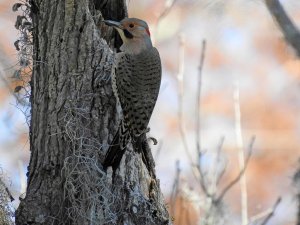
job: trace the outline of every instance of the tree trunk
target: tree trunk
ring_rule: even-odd
[[[115,32],[101,24],[102,18],[120,20],[126,16],[125,0],[54,0],[48,1],[30,0],[33,29],[32,33],[33,41],[33,70],[31,82],[30,162],[28,170],[28,184],[26,197],[22,199],[16,214],[16,225],[37,224],[76,224],[80,225],[91,224],[169,224],[169,218],[159,186],[159,182],[155,177],[154,164],[149,151],[149,158],[153,173],[148,171],[143,162],[140,155],[128,149],[123,157],[120,167],[113,176],[110,169],[106,172],[101,168],[108,145],[117,129],[119,117],[116,108],[116,101],[113,95],[110,82],[110,72],[113,60],[113,53],[109,47],[120,47],[120,41]]]

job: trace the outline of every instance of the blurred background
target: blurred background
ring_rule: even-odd
[[[206,175],[227,168],[218,185],[211,184],[211,180],[207,181],[212,192],[219,193],[237,176],[243,167],[240,161],[244,153],[244,161],[247,157],[249,141],[255,136],[252,152],[244,178],[230,189],[223,198],[223,209],[229,224],[243,224],[242,212],[246,212],[249,223],[258,215],[272,209],[279,196],[283,199],[267,224],[286,225],[296,223],[297,203],[292,178],[298,165],[300,138],[300,62],[292,48],[287,45],[280,31],[262,0],[178,0],[174,2],[169,0],[129,0],[128,4],[129,16],[140,18],[148,22],[153,40],[161,55],[163,66],[163,76],[159,98],[151,120],[151,135],[159,141],[158,145],[152,147],[156,162],[156,168],[161,187],[175,224],[198,224],[204,214],[207,199],[201,188],[200,180],[194,165],[200,165],[197,153],[197,139],[204,154],[200,160]],[[13,91],[18,84],[11,78],[18,67],[18,56],[13,44],[18,38],[18,31],[13,27],[18,13],[12,12],[13,0],[0,0],[0,160],[1,174],[16,200],[25,190],[27,166],[30,158],[28,138],[28,128],[23,111],[17,106]],[[282,0],[281,2],[296,25],[300,26],[300,0]],[[205,58],[201,75],[201,90],[200,103],[197,98],[202,42],[206,40]],[[200,131],[197,137],[197,120],[199,116]],[[14,201],[14,207],[18,206],[18,201]],[[240,202],[246,202],[247,207]]]

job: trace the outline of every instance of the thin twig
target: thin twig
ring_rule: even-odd
[[[289,17],[285,11],[279,0],[265,0],[265,2],[269,11],[279,26],[284,36],[286,41],[294,48],[298,56],[299,58],[300,56],[300,33],[296,26],[295,25]]]
[[[275,211],[277,207],[281,201],[281,197],[279,197],[272,208],[271,212],[270,212],[266,218],[265,218],[261,224],[262,225],[266,225],[267,223],[271,218],[272,217],[274,216]]]
[[[223,135],[223,138],[222,136],[218,146],[217,153],[217,165],[220,165],[221,163],[220,157],[222,148],[223,148],[224,140],[225,142],[225,138]],[[221,171],[218,174],[216,181],[216,185],[218,185],[224,174],[226,170],[226,165],[228,164],[225,164]]]
[[[211,198],[212,196],[212,195],[208,190],[206,176],[204,172],[203,171],[202,166],[202,162],[201,164],[203,153],[200,151],[198,154],[198,161],[197,168],[200,176],[199,180],[200,184],[202,190],[206,196],[207,197]]]
[[[185,41],[183,35],[180,35],[179,38],[180,42],[179,51],[179,65],[177,77],[178,87],[178,116],[179,130],[182,140],[184,148],[189,159],[191,163],[192,165],[193,163],[193,159],[189,151],[185,133],[184,129],[183,118],[183,87],[184,69],[184,65],[185,67],[184,60],[184,53]]]
[[[178,0],[166,0],[165,3],[163,11],[161,13],[158,18],[158,23],[169,13],[176,2]]]
[[[198,166],[197,164],[198,171],[200,175],[200,184],[202,189],[206,196],[211,196],[206,185],[206,182],[205,175],[202,169],[201,163],[202,159],[201,159],[203,155],[201,147],[201,142],[200,123],[200,116],[201,110],[200,112],[201,102],[201,97],[202,77],[202,72],[204,64],[206,45],[206,40],[203,40],[202,43],[200,62],[198,72],[197,92],[196,107],[196,112],[195,110],[196,118],[196,148],[198,156],[198,162],[197,160]]]
[[[253,224],[262,219],[262,218],[266,218],[268,215],[274,211],[274,207],[277,203],[279,199],[279,201],[281,200],[279,197],[273,207],[266,210],[255,215],[251,217],[249,222],[248,225]]]
[[[231,181],[223,190],[217,199],[218,202],[220,202],[228,191],[239,181],[241,177],[244,173],[246,170],[250,159],[252,154],[253,146],[255,139],[255,137],[252,137],[250,141],[250,143],[248,149],[248,154],[245,161],[245,165],[243,169],[241,170],[240,171],[236,178]]]
[[[176,173],[172,189],[171,196],[171,213],[172,211],[171,215],[174,216],[175,214],[176,205],[176,201],[179,189],[180,173],[181,172],[180,165],[180,161],[177,160],[175,165],[176,169]]]
[[[197,93],[196,106],[196,147],[198,154],[200,153],[201,149],[200,122],[200,115],[201,109],[200,111],[201,103],[201,96],[202,78],[202,72],[204,63],[206,46],[206,40],[203,40],[202,43],[202,47],[200,61],[198,77]]]
[[[164,8],[160,14],[159,15],[155,25],[153,38],[152,39],[153,44],[155,44],[156,39],[159,25],[164,17],[168,16],[167,15],[171,10],[177,0],[166,0],[165,3]]]
[[[220,175],[224,173],[224,168],[222,168],[221,172],[218,171],[221,164],[221,160],[220,158],[221,152],[223,145],[224,141],[224,137],[221,137],[221,138],[218,144],[216,152],[214,159],[214,163],[212,165],[212,170],[211,181],[212,179],[211,185],[212,193],[216,193],[217,189],[217,186],[219,182],[220,176]]]
[[[257,214],[253,216],[249,219],[248,225],[257,224],[257,222],[263,218],[265,218],[268,214],[269,216],[269,214],[272,210],[272,208],[270,208]]]
[[[239,89],[239,84],[240,83],[236,82],[234,88],[234,106],[235,124],[235,128],[237,147],[238,151],[239,165],[241,171],[245,166],[245,159],[243,141],[242,135],[241,120],[240,98]],[[241,201],[241,211],[242,225],[247,225],[248,223],[248,202],[247,195],[248,197],[247,191],[246,178],[245,173],[243,173],[240,178]]]

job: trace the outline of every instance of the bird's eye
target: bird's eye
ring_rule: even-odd
[[[132,28],[134,27],[134,24],[129,24],[129,27]]]

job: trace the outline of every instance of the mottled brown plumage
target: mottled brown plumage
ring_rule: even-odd
[[[114,75],[115,77],[115,93],[119,100],[123,111],[124,121],[126,125],[131,129],[131,135],[138,136],[146,132],[147,127],[156,102],[160,86],[161,76],[161,64],[158,51],[154,48],[153,48],[136,55],[131,55],[124,53],[117,54],[117,64]]]
[[[146,136],[145,135],[158,95],[161,81],[161,63],[159,54],[156,48],[152,47],[149,29],[146,23],[138,19],[127,19],[120,22],[109,21],[105,23],[116,27],[124,43],[121,48],[122,52],[116,54],[115,63],[112,74],[112,86],[116,97],[122,109],[123,118],[120,125],[120,129],[114,139],[111,147],[107,153],[104,168],[111,165],[115,168],[118,166],[124,152],[124,150],[130,138],[134,148],[137,151],[142,151],[141,146]]]

